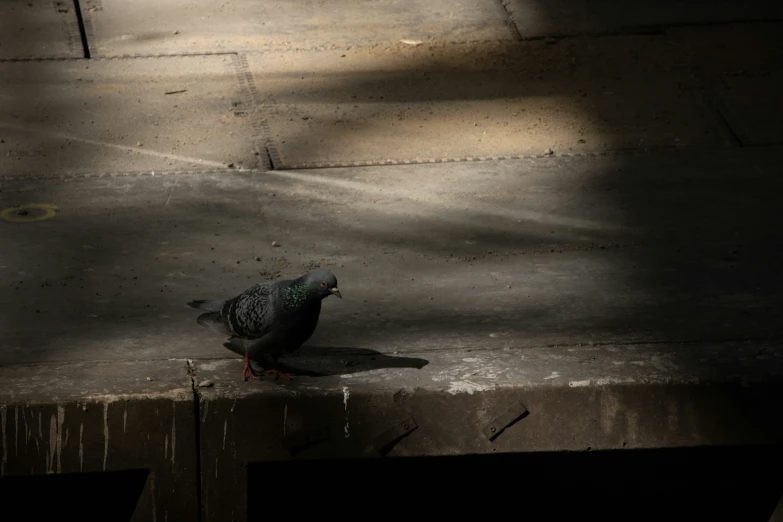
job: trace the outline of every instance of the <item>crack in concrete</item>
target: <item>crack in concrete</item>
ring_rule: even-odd
[[[201,426],[200,403],[200,398],[197,387],[197,377],[194,362],[190,359],[186,359],[187,372],[190,377],[193,396],[195,427],[194,432],[196,452],[195,451],[196,484],[197,496],[196,494],[197,520],[202,520],[202,504],[203,500],[202,495],[202,473],[201,450]],[[173,449],[172,447],[172,465],[174,460]],[[174,424],[176,417],[172,421]]]

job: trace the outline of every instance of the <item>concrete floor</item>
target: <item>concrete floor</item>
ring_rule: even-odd
[[[4,344],[0,364],[59,361],[228,357],[219,337],[196,325],[194,311],[184,304],[194,298],[229,298],[255,282],[300,274],[317,265],[334,270],[345,298],[326,301],[312,345],[363,348],[384,352],[426,352],[465,348],[502,350],[564,344],[666,342],[779,337],[783,331],[778,317],[783,291],[777,267],[781,248],[778,212],[782,182],[774,173],[783,158],[783,148],[604,156],[297,171],[245,172],[200,172],[34,180],[22,177],[4,182],[0,202],[4,209],[26,201],[57,205],[54,217],[35,223],[4,223],[6,248],[2,255]],[[737,180],[742,179],[742,190],[734,192]]]
[[[462,395],[509,388],[563,387],[779,378],[782,298],[780,196],[783,153],[783,34],[776,2],[719,2],[708,10],[645,1],[626,10],[607,0],[588,8],[580,2],[482,1],[434,2],[174,2],[82,0],[80,18],[71,4],[7,2],[0,8],[0,238],[0,365],[0,402],[81,400],[112,395],[151,397],[182,390],[190,375],[203,403],[275,392],[280,387],[342,398],[347,388],[393,393],[403,389]],[[317,331],[302,354],[283,361],[307,376],[290,384],[240,382],[241,363],[221,345],[224,340],[196,324],[189,300],[229,298],[257,281],[294,277],[319,265],[336,273],[344,299],[326,301]],[[637,426],[637,444],[656,446],[654,428],[641,436]],[[580,447],[580,443],[552,438],[550,450]],[[108,385],[112,367],[124,372],[120,384]],[[619,436],[590,444],[614,448]],[[90,59],[83,58],[80,19]],[[45,386],[61,389],[46,399]]]

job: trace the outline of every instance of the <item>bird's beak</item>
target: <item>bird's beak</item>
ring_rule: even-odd
[[[332,294],[333,294],[339,298],[342,298],[342,296],[338,288],[336,287],[330,290]]]

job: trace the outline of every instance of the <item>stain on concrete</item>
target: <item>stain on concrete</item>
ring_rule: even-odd
[[[84,428],[84,424],[80,422],[79,435],[79,447],[78,451],[79,455],[79,471],[81,472],[83,471],[84,451],[83,438]]]
[[[7,423],[6,419],[7,411],[7,405],[3,404],[4,405],[0,405],[0,429],[2,433],[2,459],[0,462],[0,476],[4,476],[5,472],[5,468],[7,461],[7,452],[8,454],[6,435]]]
[[[110,437],[108,421],[109,406],[111,401],[106,400],[103,404],[103,424],[104,446],[103,465],[103,469],[105,472],[107,468],[107,464],[109,449],[109,435]]]
[[[347,386],[343,386],[342,390],[343,394],[343,400],[345,415],[344,434],[345,438],[349,438],[350,434],[349,427],[350,427],[349,420],[349,405],[350,391]]]

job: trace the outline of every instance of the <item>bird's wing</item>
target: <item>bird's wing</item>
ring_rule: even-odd
[[[213,300],[195,300],[188,303],[187,302],[188,306],[199,309],[205,310],[211,312],[220,312],[225,304],[225,301]]]
[[[197,323],[214,331],[221,334],[231,335],[231,331],[227,327],[219,312],[208,312],[201,315],[197,318]]]
[[[256,285],[246,290],[240,295],[226,303],[221,314],[232,333],[238,337],[255,338],[264,336],[272,329],[275,316],[275,309],[276,293],[281,282],[270,282]]]

